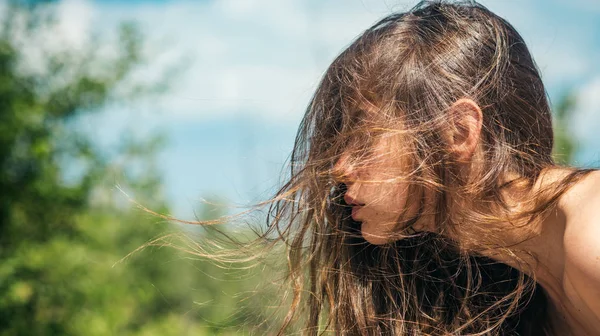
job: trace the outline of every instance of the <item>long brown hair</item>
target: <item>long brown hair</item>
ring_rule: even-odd
[[[532,193],[533,187],[544,171],[555,166],[552,158],[553,138],[551,113],[545,90],[536,66],[521,36],[509,23],[476,2],[423,1],[407,12],[389,15],[368,29],[338,56],[326,71],[307,109],[298,131],[291,159],[291,172],[289,179],[270,202],[266,231],[259,235],[259,241],[268,241],[270,248],[281,242],[287,248],[289,282],[293,297],[279,334],[296,321],[303,321],[305,334],[313,335],[330,331],[342,335],[540,335],[553,333],[547,314],[548,299],[532,274],[493,260],[444,234],[458,230],[464,222],[483,228],[493,222],[530,223],[541,218],[555,207],[561,195],[587,171],[576,169],[551,187]],[[422,209],[426,188],[434,195],[434,223],[438,233],[416,233],[410,229],[423,213],[398,222],[398,231],[409,236],[381,246],[368,244],[360,234],[360,223],[353,221],[343,200],[346,184],[332,169],[343,153],[355,164],[365,167],[377,160],[370,151],[373,142],[391,132],[397,132],[403,138],[402,155],[407,158],[411,201]],[[474,100],[483,110],[483,123],[476,167],[465,179],[452,158],[442,135],[449,126],[447,111],[454,102],[465,97]],[[514,186],[524,191],[522,211],[515,213],[503,196],[503,191]],[[475,200],[488,206],[469,207],[464,200]],[[510,246],[488,246],[495,249],[510,251]],[[512,265],[522,265],[525,260],[515,260]],[[481,233],[492,236],[497,233],[485,230]],[[464,238],[476,240],[482,236],[468,236]]]

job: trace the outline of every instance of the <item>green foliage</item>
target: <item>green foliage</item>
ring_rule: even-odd
[[[134,24],[124,24],[120,30],[117,55],[110,60],[97,55],[96,42],[86,49],[61,51],[43,50],[43,71],[31,71],[24,62],[25,56],[18,41],[14,37],[17,30],[27,38],[52,27],[54,21],[44,13],[53,5],[46,2],[43,12],[33,3],[13,2],[0,35],[0,198],[0,335],[205,335],[246,333],[265,319],[256,295],[244,294],[254,292],[259,279],[258,269],[238,270],[231,265],[217,265],[207,261],[190,259],[189,255],[170,248],[149,247],[118,262],[142,245],[176,228],[142,211],[132,210],[114,186],[116,181],[146,197],[136,199],[154,210],[169,212],[160,191],[160,179],[155,164],[155,155],[162,145],[162,138],[140,139],[124,137],[115,152],[107,152],[76,126],[78,118],[98,112],[117,99],[131,100],[163,91],[167,86],[166,78],[150,84],[136,84],[130,77],[146,58],[141,52],[142,37]],[[19,27],[15,18],[25,18],[26,25]],[[76,176],[69,176],[72,170],[77,170]]]
[[[559,101],[554,110],[554,143],[553,154],[556,162],[563,165],[573,164],[574,156],[578,148],[575,137],[569,130],[570,121],[572,118],[572,114],[576,105],[576,96],[572,91],[564,95]]]

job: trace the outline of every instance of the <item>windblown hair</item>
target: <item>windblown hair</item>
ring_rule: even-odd
[[[547,315],[549,302],[545,293],[535,280],[535,274],[521,271],[487,257],[483,251],[468,248],[468,241],[496,235],[489,224],[500,222],[528,225],[544,218],[566,190],[587,172],[576,169],[551,187],[533,192],[533,187],[547,169],[555,167],[552,157],[553,137],[551,112],[540,74],[521,36],[509,23],[475,2],[423,1],[407,12],[389,15],[368,29],[338,56],[326,71],[307,109],[298,131],[291,159],[291,176],[272,200],[268,215],[268,229],[258,238],[285,244],[288,252],[289,276],[294,299],[279,334],[285,334],[288,326],[298,320],[305,322],[304,332],[310,335],[331,332],[341,335],[551,335],[552,327]],[[352,164],[367,168],[379,159],[371,152],[373,144],[393,131],[404,139],[398,150],[408,163],[409,202],[423,208],[425,190],[433,191],[435,233],[414,233],[410,228],[424,213],[399,220],[397,231],[409,236],[381,246],[370,245],[360,235],[360,223],[353,221],[343,200],[346,184],[333,168],[343,154]],[[447,110],[460,98],[468,98],[480,105],[483,115],[478,156],[473,157],[474,165],[466,178],[453,159],[443,134],[451,127]],[[523,210],[516,213],[503,196],[508,187],[522,190]],[[485,228],[475,237],[463,236],[464,242],[448,239],[465,226]],[[514,256],[511,246],[483,246]],[[531,260],[516,259],[510,264],[532,269]]]

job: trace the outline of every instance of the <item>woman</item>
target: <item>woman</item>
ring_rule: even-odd
[[[313,335],[325,330],[347,335],[600,335],[600,224],[596,214],[600,206],[600,174],[587,170],[559,167],[552,160],[553,137],[550,110],[542,81],[523,39],[509,23],[475,2],[423,2],[406,13],[392,14],[371,27],[338,56],[326,72],[308,108],[299,129],[291,159],[291,178],[272,201],[268,230],[261,236],[272,242],[284,242],[288,248],[289,278],[294,294],[287,318],[279,333],[284,335],[289,324],[306,315],[304,331]]]

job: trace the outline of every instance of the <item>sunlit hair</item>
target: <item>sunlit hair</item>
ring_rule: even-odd
[[[280,335],[295,321],[303,321],[305,334],[314,335],[324,331],[342,335],[535,335],[552,334],[552,326],[547,315],[549,301],[532,273],[535,259],[516,258],[509,263],[522,271],[491,259],[489,249],[509,256],[517,254],[509,246],[485,245],[495,234],[491,224],[500,222],[523,226],[543,219],[556,205],[561,195],[587,171],[574,169],[565,177],[545,189],[532,189],[545,171],[555,166],[552,158],[553,138],[551,114],[545,90],[534,62],[522,38],[509,23],[475,2],[424,1],[407,12],[389,15],[368,29],[337,57],[326,71],[307,109],[298,131],[291,159],[291,176],[272,201],[268,215],[268,229],[258,237],[270,244],[283,243],[287,248],[292,299]],[[397,224],[397,238],[382,246],[368,244],[360,235],[360,223],[353,221],[343,200],[345,190],[344,177],[333,168],[343,154],[351,165],[367,168],[379,159],[371,153],[373,143],[395,133],[402,141],[396,150],[407,164],[402,178],[409,182],[409,203],[423,209],[425,189],[433,195],[435,232],[416,232],[410,228],[423,214],[421,210],[413,217],[401,216]],[[451,127],[447,110],[460,98],[470,98],[482,108],[483,122],[478,150],[468,175],[457,167],[443,135]],[[506,201],[504,190],[519,190],[521,205],[518,211]],[[458,234],[465,223],[483,230],[472,235],[462,234],[462,241],[450,239]]]

